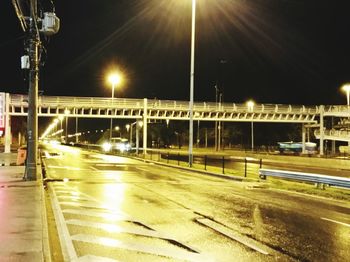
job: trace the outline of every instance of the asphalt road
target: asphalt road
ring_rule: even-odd
[[[269,189],[264,183],[238,182],[160,166],[122,157],[104,155],[64,146],[47,147],[45,161],[49,183],[50,194],[54,209],[55,217],[63,248],[63,256],[68,261],[76,259],[80,261],[277,261],[346,261],[350,256],[350,204],[347,203]]]

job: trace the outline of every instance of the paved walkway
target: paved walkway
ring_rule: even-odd
[[[43,202],[40,181],[23,181],[24,166],[7,166],[0,166],[0,261],[43,261],[43,234]],[[16,162],[16,154],[11,154],[0,153],[0,163],[12,163]]]

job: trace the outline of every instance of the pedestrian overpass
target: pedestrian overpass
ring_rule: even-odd
[[[39,96],[38,101],[38,117],[57,117],[61,115],[67,115],[68,117],[85,118],[102,118],[129,119],[142,120],[145,128],[143,128],[144,136],[144,145],[147,145],[147,123],[152,120],[181,120],[188,121],[190,117],[188,101],[146,99],[91,97],[47,96]],[[319,128],[320,150],[320,154],[323,155],[323,142],[325,134],[324,123],[323,118],[329,116],[344,117],[349,115],[348,107],[340,106],[314,106],[294,105],[272,104],[255,104],[253,105],[234,103],[195,102],[193,106],[193,121],[248,122],[287,123],[303,124],[302,141],[305,142],[306,133],[306,129],[311,128]],[[19,94],[0,93],[0,125],[2,122],[3,127],[10,127],[10,117],[17,116],[26,116],[28,111],[28,96]],[[10,128],[5,128],[5,148],[9,148],[11,133]]]

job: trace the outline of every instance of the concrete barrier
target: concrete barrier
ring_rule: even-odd
[[[27,148],[25,147],[20,147],[18,150],[17,156],[16,165],[24,165],[25,163],[26,158],[27,154]]]

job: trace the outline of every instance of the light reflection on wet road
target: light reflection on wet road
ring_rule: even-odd
[[[159,166],[121,157],[107,156],[68,147],[62,147],[58,149],[48,149],[48,153],[59,150],[63,155],[48,156],[45,160],[48,178],[57,179],[69,178],[69,182],[49,182],[67,231],[66,237],[73,243],[67,252],[78,258],[108,258],[123,261],[212,261],[345,261],[350,255],[350,205],[346,203],[296,195],[260,187],[259,183],[234,182],[212,177]]]

